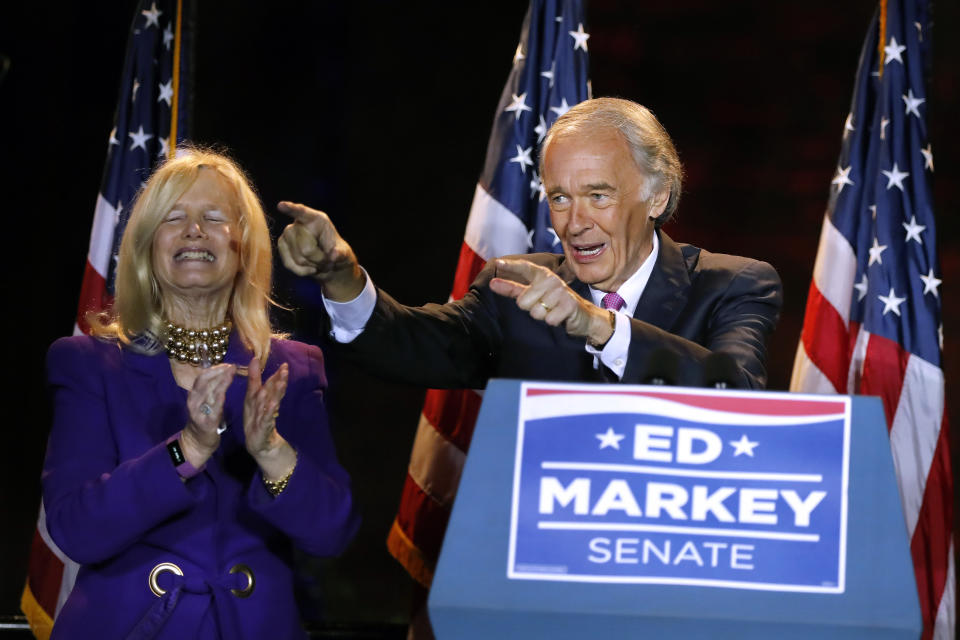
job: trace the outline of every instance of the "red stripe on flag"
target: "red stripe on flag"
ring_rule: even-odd
[[[458,300],[464,296],[468,290],[470,285],[476,276],[482,269],[486,261],[472,250],[465,241],[462,244],[451,295],[453,299]]]
[[[426,394],[422,412],[432,426],[464,453],[468,451],[481,401],[480,395],[471,390],[445,390],[429,389]]]
[[[86,320],[86,314],[90,311],[100,311],[106,308],[113,301],[107,294],[105,280],[87,260],[81,288],[77,316],[77,324],[84,333],[89,333],[89,325]]]
[[[57,605],[63,575],[63,564],[47,545],[37,529],[35,531],[31,546],[30,556],[28,568],[28,584],[37,602],[52,619]]]
[[[796,400],[785,397],[770,399],[754,397],[746,404],[741,397],[729,397],[730,392],[708,396],[650,391],[594,390],[585,388],[576,390],[564,389],[527,389],[526,395],[530,397],[561,394],[566,395],[609,395],[651,397],[687,404],[691,406],[735,413],[765,415],[833,415],[846,411],[846,404],[842,402],[823,400]]]
[[[408,473],[405,482],[396,520],[410,541],[421,551],[425,560],[435,566],[450,514],[450,507],[440,504],[420,489],[420,488]]]
[[[898,405],[908,361],[910,354],[902,349],[898,343],[876,334],[871,334],[868,341],[864,361],[860,389],[856,391],[865,395],[879,396],[883,402],[888,430],[892,427],[893,421]]]
[[[844,320],[828,300],[821,293],[813,280],[810,285],[801,339],[808,357],[813,363],[828,379],[837,391],[843,391],[846,386],[849,363],[849,351],[845,352],[837,347],[848,343],[847,330]]]
[[[923,640],[932,638],[936,616],[944,590],[947,577],[953,518],[952,473],[949,452],[948,422],[945,411],[935,451],[927,478],[922,504],[911,544],[911,549],[924,626]]]

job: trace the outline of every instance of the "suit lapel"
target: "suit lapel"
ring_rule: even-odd
[[[669,331],[686,303],[690,285],[690,278],[685,259],[678,245],[661,231],[656,231],[659,235],[659,252],[657,262],[642,294],[633,317],[662,329]]]

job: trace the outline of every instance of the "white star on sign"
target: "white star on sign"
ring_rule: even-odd
[[[163,101],[167,103],[168,106],[171,106],[173,94],[172,83],[172,79],[158,86],[159,95],[157,102]]]
[[[513,111],[515,114],[517,121],[524,110],[525,111],[533,111],[530,107],[525,104],[526,92],[520,95],[512,94],[512,98],[513,102],[507,107],[506,106],[505,111]]]
[[[620,450],[620,441],[626,436],[624,435],[615,433],[612,427],[608,427],[607,432],[600,434],[594,434],[600,441],[599,449],[610,447]]]
[[[852,113],[848,113],[844,126],[844,130],[843,137],[845,138],[848,134],[848,132],[852,132],[856,130],[855,129],[852,123]]]
[[[881,140],[885,139],[885,129],[889,124],[890,120],[885,117],[881,117],[881,127],[880,138]]]
[[[860,282],[854,284],[853,286],[859,293],[858,298],[858,302],[863,300],[867,293],[868,289],[868,280],[865,272],[862,277]]]
[[[938,288],[942,281],[942,280],[936,278],[931,267],[927,275],[919,275],[924,284],[924,289],[923,294],[932,293],[936,297],[938,297]]]
[[[523,173],[525,174],[525,166],[533,166],[533,163],[530,157],[532,150],[532,146],[522,150],[521,145],[516,145],[517,151],[517,155],[509,160],[509,162],[516,162],[520,164]]]
[[[535,230],[536,229],[530,229],[528,233],[527,234],[527,247],[529,248],[533,248],[534,244],[533,243],[533,237]]]
[[[902,225],[906,231],[906,237],[905,242],[909,242],[911,239],[915,240],[918,244],[922,244],[922,240],[919,234],[925,230],[926,226],[917,224],[915,214],[909,223],[902,223]]]
[[[561,103],[558,107],[550,107],[550,111],[556,112],[558,118],[564,115],[571,108],[563,97]]]
[[[883,170],[880,172],[888,178],[887,190],[894,186],[903,191],[903,179],[910,175],[909,172],[903,172],[899,171],[897,163],[894,163],[892,171]]]
[[[588,52],[587,41],[591,35],[584,32],[582,23],[580,23],[577,31],[571,31],[567,33],[574,38],[574,50],[581,48],[584,52]]]
[[[170,46],[174,38],[174,34],[169,23],[163,32],[163,42],[165,47],[169,52]]]
[[[535,133],[537,133],[537,142],[540,143],[545,136],[547,129],[545,121],[542,114],[539,117],[539,123],[534,129]]]
[[[932,150],[932,146],[929,142],[925,149],[920,149],[920,151],[923,156],[925,160],[925,168],[929,168],[932,173],[934,170],[934,166]]]
[[[146,134],[143,130],[142,124],[137,132],[130,132],[127,134],[131,137],[132,141],[130,149],[131,151],[139,147],[146,151],[145,142],[154,136],[151,134]]]
[[[169,138],[159,137],[160,146],[160,150],[158,152],[158,157],[166,157],[169,153]]]
[[[729,441],[729,444],[735,448],[734,457],[744,454],[750,457],[754,457],[754,453],[753,450],[758,446],[759,442],[750,441],[744,433],[738,441]]]
[[[869,257],[868,266],[871,266],[875,262],[882,264],[881,254],[887,247],[887,245],[879,245],[877,237],[874,237],[873,246],[869,250]]]
[[[852,165],[844,169],[838,165],[836,174],[831,183],[837,185],[838,185],[838,195],[842,190],[846,184],[852,185],[856,184],[849,178],[849,173],[852,167]]]
[[[925,99],[915,97],[913,94],[912,89],[909,89],[907,95],[903,95],[902,98],[906,105],[905,114],[908,115],[912,113],[919,119],[920,115],[917,109],[918,106],[925,102]]]
[[[159,29],[158,17],[164,13],[156,9],[156,2],[151,2],[151,9],[140,11],[146,18],[146,23],[144,28],[149,28],[151,24],[157,26]]]
[[[903,64],[903,61],[901,57],[902,52],[906,49],[906,47],[897,43],[895,37],[891,37],[890,42],[884,49],[886,56],[885,64],[889,64],[890,62],[895,60]]]
[[[896,296],[892,286],[888,296],[878,295],[878,297],[884,304],[882,315],[886,315],[889,311],[893,311],[897,316],[901,316],[899,306],[904,302],[906,298],[900,298]]]
[[[525,59],[525,57],[522,51],[522,42],[518,43],[513,60],[513,64],[515,65],[519,62]]]

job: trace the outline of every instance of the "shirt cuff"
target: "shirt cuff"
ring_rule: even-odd
[[[631,335],[630,318],[624,314],[617,312],[615,316],[615,327],[613,335],[601,349],[597,349],[587,344],[586,349],[588,353],[599,358],[602,363],[616,374],[619,379],[623,378],[628,358]]]
[[[321,297],[324,307],[331,321],[331,329],[330,334],[338,343],[349,343],[362,333],[375,308],[377,296],[375,287],[366,271],[361,268],[366,280],[364,288],[355,299],[345,302],[337,302]]]

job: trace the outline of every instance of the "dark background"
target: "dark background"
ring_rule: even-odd
[[[198,142],[226,144],[253,178],[269,211],[281,199],[299,200],[328,211],[377,283],[407,304],[446,300],[498,97],[509,71],[527,2],[520,0],[477,3],[305,2],[244,3],[201,0],[198,12],[194,136]],[[876,4],[873,0],[785,2],[592,0],[587,11],[593,94],[626,96],[652,108],[674,138],[689,176],[677,220],[666,229],[673,238],[719,251],[771,261],[784,279],[785,309],[769,350],[770,389],[787,389],[831,177],[834,172],[862,40]],[[39,477],[48,420],[43,384],[43,357],[51,340],[71,332],[134,1],[109,3],[4,3],[0,11],[0,49],[13,63],[0,88],[0,223],[3,229],[2,445],[0,457],[0,615],[17,613],[39,498]],[[318,563],[322,580],[312,587],[322,603],[310,616],[347,625],[406,621],[410,585],[383,545],[398,501],[423,390],[373,381],[332,357],[328,361],[331,409],[340,458],[351,473],[364,511],[364,526],[344,558]],[[948,396],[960,390],[960,370],[953,342],[960,334],[960,305],[952,287],[960,262],[956,209],[960,94],[960,18],[955,2],[936,5],[934,77],[925,104],[933,130]],[[308,329],[313,319],[307,313],[280,317],[288,328]],[[295,302],[290,281],[278,271],[280,300]]]

